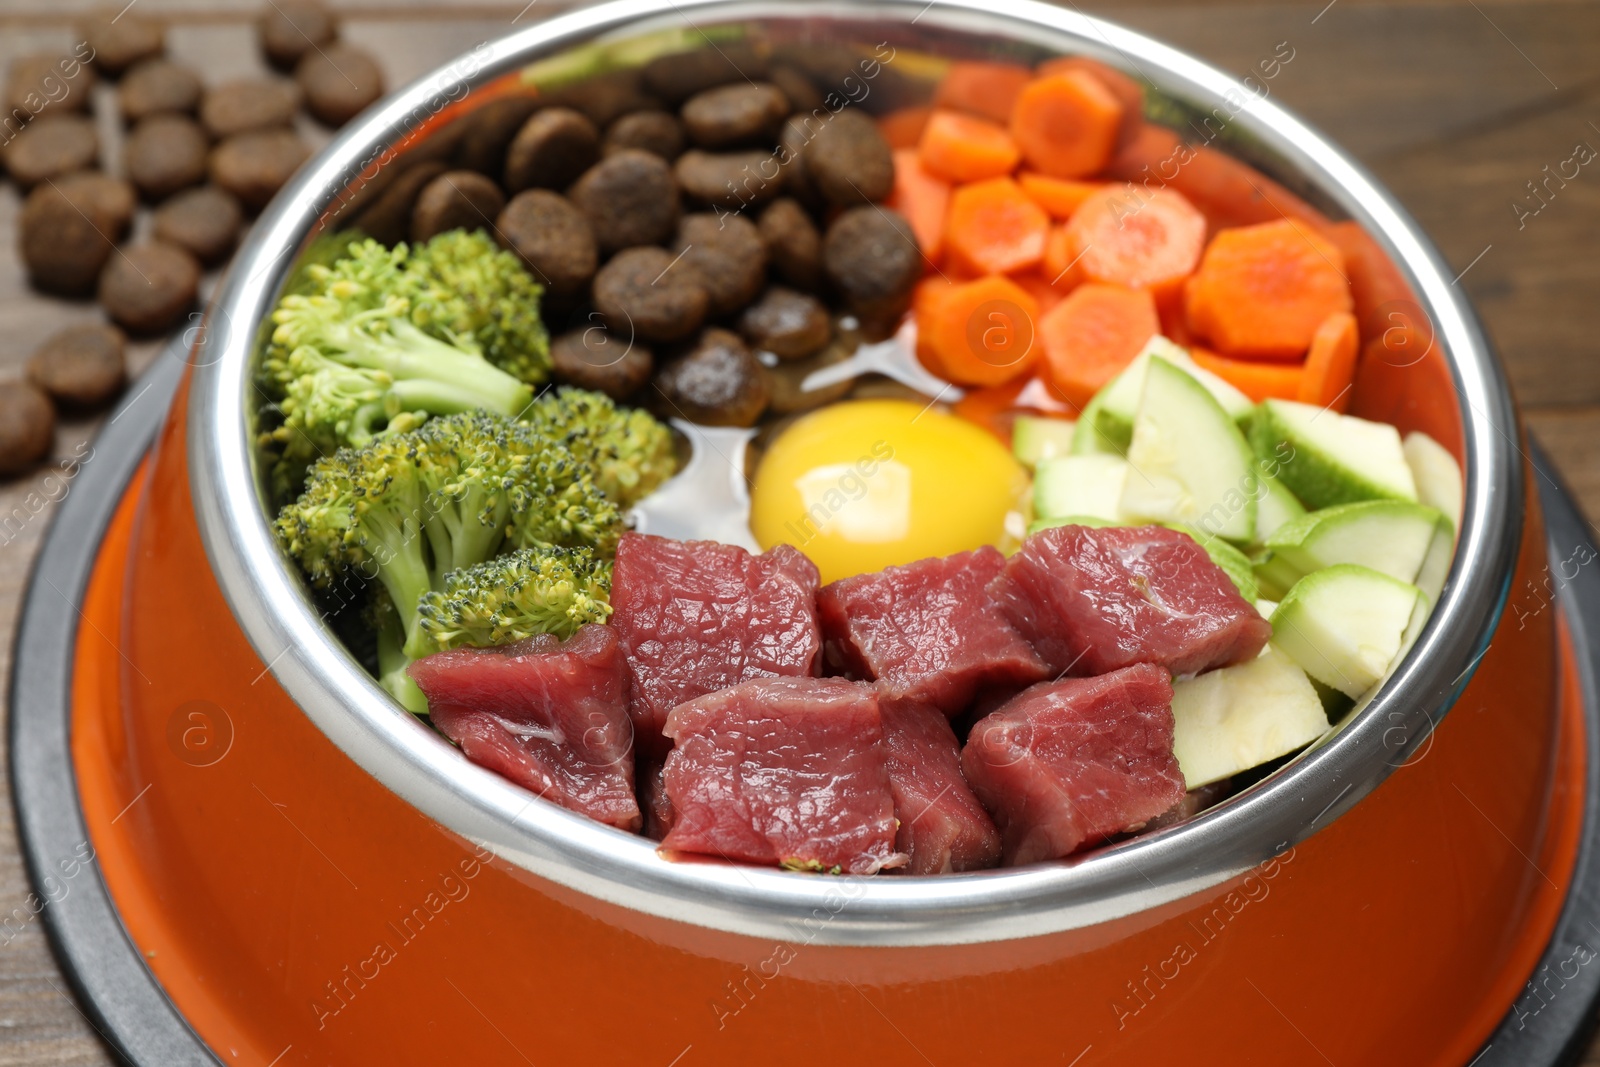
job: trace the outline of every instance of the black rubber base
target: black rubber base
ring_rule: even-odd
[[[179,340],[165,352],[109,420],[59,508],[36,563],[19,622],[11,692],[10,757],[14,804],[23,850],[38,896],[47,899],[42,880],[79,856],[89,840],[78,799],[68,740],[73,653],[81,603],[101,540],[123,493],[161,424],[182,372],[186,347]],[[1596,1001],[1600,999],[1600,572],[1580,565],[1569,581],[1552,562],[1551,581],[1571,629],[1586,703],[1588,760],[1584,830],[1571,892],[1551,942],[1518,1002],[1468,1067],[1562,1067],[1580,1058],[1594,1029]],[[89,1016],[121,1060],[137,1067],[211,1067],[222,1062],[199,1039],[163,992],[123,927],[98,868],[90,863],[75,874],[70,892],[42,910],[57,956]],[[1553,561],[1596,558],[1593,534],[1541,455],[1534,455]]]

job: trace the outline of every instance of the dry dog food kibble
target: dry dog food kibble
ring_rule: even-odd
[[[799,360],[781,362],[775,367],[765,369],[770,396],[768,410],[775,415],[789,415],[811,410],[851,395],[859,380],[848,379],[815,389],[805,390],[802,386],[811,374],[844,361],[853,353],[855,346],[837,338],[815,354]]]
[[[41,289],[73,296],[90,292],[113,250],[113,242],[120,239],[131,221],[135,207],[135,195],[128,183],[94,172],[84,172],[36,186],[24,204],[20,222],[20,251],[32,282]]]
[[[599,159],[599,134],[595,124],[582,114],[569,108],[551,107],[537,112],[522,126],[506,151],[505,182],[507,189],[514,193],[530,188],[563,189]]]
[[[770,352],[785,360],[799,359],[815,353],[828,342],[832,334],[831,321],[825,306],[813,296],[775,285],[766,291],[759,301],[746,309],[739,322],[741,332],[754,348]]]
[[[208,185],[178,193],[155,210],[153,234],[158,241],[185,249],[204,264],[213,264],[225,257],[234,247],[242,222],[242,212],[236,197],[215,186]]]
[[[7,72],[6,109],[34,117],[46,111],[56,114],[72,111],[85,111],[89,109],[91,91],[98,80],[93,70],[74,55],[47,53],[26,55],[13,60]],[[79,46],[86,55],[87,46]]]
[[[619,253],[601,268],[594,278],[593,301],[613,333],[623,338],[657,342],[670,342],[687,338],[699,327],[707,312],[708,296],[696,279],[674,262],[674,256],[661,247],[648,246],[629,249]]]
[[[164,28],[160,22],[145,18],[120,3],[95,13],[81,29],[83,39],[92,50],[94,65],[109,76],[116,77],[137,63],[160,54],[164,47]]]
[[[864,206],[845,211],[829,226],[823,245],[824,268],[828,277],[851,307],[869,319],[882,320],[905,311],[911,291],[925,266],[916,239],[905,219],[894,211],[874,206]]]
[[[655,385],[665,403],[664,412],[703,425],[732,426],[751,426],[758,420],[768,404],[769,392],[764,370],[738,335],[724,329],[711,328],[704,331],[690,351],[664,368],[657,377]]]
[[[305,54],[296,66],[295,77],[305,95],[308,110],[320,121],[331,126],[342,126],[384,94],[384,80],[378,64],[366,51],[349,45],[337,43]]]
[[[542,106],[543,100],[528,96],[512,96],[490,101],[472,113],[464,120],[458,155],[460,166],[489,175],[503,176],[508,147],[530,116]]]
[[[88,324],[66,328],[51,336],[32,355],[28,364],[28,377],[31,382],[68,407],[89,408],[100,406],[117,395],[125,383],[125,335],[114,327],[101,324]]]
[[[212,136],[219,139],[254,130],[291,126],[303,94],[296,82],[279,78],[253,78],[229,82],[206,91],[200,106],[200,121]]]
[[[164,113],[187,114],[194,112],[202,97],[202,84],[197,74],[189,68],[162,58],[155,58],[139,63],[124,75],[117,88],[118,108],[126,122],[137,122],[152,115]]]
[[[337,35],[337,25],[331,13],[318,0],[274,0],[263,12],[258,27],[263,51],[271,63],[282,68],[291,68],[307,54],[331,43]]]
[[[738,215],[719,216],[705,213],[685,216],[680,224],[672,252],[681,254],[680,264],[706,291],[709,301],[708,314],[715,319],[745,307],[758,296],[765,284],[766,250],[756,225]]]
[[[537,279],[554,294],[571,297],[582,291],[595,274],[599,257],[593,231],[587,219],[565,198],[546,190],[528,190],[513,197],[498,218],[497,232],[502,242],[520,257]]]
[[[16,183],[26,189],[42,181],[92,166],[98,156],[98,142],[93,121],[86,117],[71,114],[54,116],[48,114],[23,128],[3,150],[5,168]]]
[[[28,382],[7,382],[0,386],[0,476],[14,475],[29,469],[49,454],[54,438],[55,413],[49,398],[36,386]]]
[[[505,198],[499,187],[488,178],[474,171],[456,170],[443,173],[426,184],[418,195],[412,214],[410,234],[412,242],[423,242],[440,233],[455,229],[478,230],[492,230],[495,219],[505,206]]]
[[[679,194],[670,166],[658,156],[638,150],[622,150],[608,157],[587,170],[572,186],[568,194],[574,205],[589,218],[602,252],[662,242],[671,237],[677,226],[680,208]]]
[[[550,348],[554,376],[559,381],[581,388],[600,391],[619,401],[628,398],[647,383],[654,368],[653,353],[643,342],[610,332],[597,324],[572,330],[552,341]]]
[[[642,90],[640,73],[635,69],[621,69],[600,74],[556,91],[550,95],[551,102],[574,109],[583,114],[598,128],[604,128],[623,115],[636,111],[661,107],[661,101],[650,96]]]
[[[777,160],[771,152],[760,150],[712,153],[696,149],[684,153],[674,164],[674,173],[684,192],[689,198],[712,207],[739,209],[763,204],[774,198],[781,189],[780,172]]]
[[[894,188],[894,168],[891,151],[872,118],[854,109],[844,109],[821,124],[803,150],[805,173],[817,191],[828,203],[843,207],[884,200]]]
[[[816,290],[822,282],[822,237],[809,215],[795,199],[785,197],[774,201],[761,214],[758,227],[767,248],[769,260],[778,276],[801,289]]]
[[[368,198],[355,201],[350,208],[355,228],[383,244],[392,245],[406,239],[409,233],[415,204],[423,188],[447,169],[444,163],[434,160],[415,162],[407,160],[379,171],[376,181],[362,190]]]
[[[771,82],[783,92],[789,102],[791,111],[808,113],[820,110],[824,107],[824,98],[809,77],[794,67],[783,65],[774,65],[768,75]]]
[[[692,97],[684,104],[681,112],[683,123],[691,139],[703,148],[722,148],[748,143],[766,141],[769,145],[780,122],[790,113],[788,97],[776,86],[769,83],[738,83],[707,90]]]
[[[650,152],[670,162],[678,157],[684,150],[686,137],[683,127],[676,117],[664,111],[645,110],[631,113],[618,119],[607,129],[602,146],[602,154],[609,155],[625,149],[635,149]]]
[[[149,243],[122,250],[108,262],[100,277],[97,298],[112,319],[134,334],[152,334],[162,332],[177,322],[195,303],[201,271],[198,262],[187,252],[164,244]]]
[[[210,161],[211,180],[234,195],[248,208],[257,209],[263,207],[308,157],[309,149],[292,130],[267,130],[240,134],[225,140],[213,150]]]
[[[199,125],[187,117],[175,115],[156,115],[141,122],[128,137],[124,147],[123,166],[127,176],[142,195],[153,200],[159,200],[205,180],[209,142]]]

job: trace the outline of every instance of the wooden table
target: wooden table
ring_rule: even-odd
[[[1600,4],[1569,2],[1382,2],[1308,0],[1244,6],[1202,1],[1115,7],[1082,4],[1242,74],[1285,44],[1294,57],[1270,84],[1272,94],[1351,150],[1394,191],[1436,241],[1478,306],[1503,357],[1530,426],[1593,517],[1600,509],[1600,163],[1585,168],[1533,216],[1519,219],[1513,203],[1539,206],[1526,187],[1586,143],[1600,149],[1600,74],[1592,55],[1600,33]],[[107,1064],[113,1061],[73,1001],[36,920],[0,951],[0,1065]],[[361,0],[344,4],[346,38],[377,51],[394,86],[473,46],[566,6],[557,0],[502,5],[449,3],[444,0]],[[139,0],[141,11],[174,16],[169,51],[215,81],[260,67],[249,22],[261,0]],[[19,373],[31,349],[64,323],[96,317],[94,307],[39,297],[27,289],[14,257],[17,194],[8,184],[0,191],[0,382]],[[29,515],[12,533],[0,526],[0,674],[7,673],[18,602],[52,507],[42,473],[0,485],[0,516]],[[19,53],[72,44],[72,20],[103,0],[0,0],[0,65]],[[0,813],[0,914],[22,904],[30,888],[16,848],[7,789]],[[66,458],[97,429],[96,419],[64,423],[55,453]],[[133,352],[136,367],[146,365],[156,346],[143,343]],[[1600,1048],[1583,1062],[1600,1066]]]

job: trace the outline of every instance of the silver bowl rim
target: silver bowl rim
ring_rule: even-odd
[[[364,113],[307,164],[261,216],[218,291],[193,352],[187,445],[193,502],[210,565],[241,628],[278,683],[319,729],[368,774],[449,830],[537,876],[611,904],[677,922],[753,936],[822,944],[889,946],[960,944],[1021,938],[1090,926],[1160,906],[1242,876],[1339,818],[1410,757],[1452,705],[1484,654],[1505,604],[1521,535],[1523,476],[1511,395],[1475,316],[1442,259],[1408,216],[1364,169],[1290,113],[1210,66],[1131,30],[1033,0],[884,0],[795,4],[772,0],[620,0],[563,15],[497,40],[399,90]],[[249,418],[252,358],[260,324],[316,221],[367,164],[445,101],[573,45],[678,25],[820,18],[844,20],[863,27],[921,22],[955,32],[1003,36],[1130,69],[1172,97],[1211,109],[1245,99],[1230,121],[1284,173],[1302,176],[1377,238],[1409,278],[1448,353],[1460,401],[1466,453],[1464,518],[1450,579],[1430,622],[1403,663],[1365,710],[1320,744],[1245,792],[1187,822],[1062,863],[933,878],[827,878],[715,863],[666,861],[646,839],[608,828],[549,804],[468,761],[427,727],[396,708],[319,619],[300,578],[274,544],[258,487]]]

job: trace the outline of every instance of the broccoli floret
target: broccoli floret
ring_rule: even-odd
[[[419,623],[416,642],[404,650],[414,658],[459,647],[492,647],[547,633],[566,639],[587,623],[604,623],[610,614],[609,595],[611,564],[588,549],[547,547],[517,551],[447,575],[444,590],[425,593],[418,606]]]
[[[604,393],[565,387],[539,396],[524,418],[540,434],[563,445],[574,456],[594,469],[596,483],[619,507],[628,507],[655,489],[675,472],[677,460],[672,435],[667,426],[642,409],[621,409]]]
[[[393,605],[395,620],[380,631],[379,658],[385,684],[403,705],[415,711],[425,710],[425,700],[403,672],[406,660],[399,650],[420,645],[418,603],[427,592],[446,589],[446,575],[488,560],[504,547],[585,547],[609,558],[623,527],[620,513],[572,459],[519,423],[481,411],[434,418],[412,432],[379,435],[362,448],[345,448],[313,464],[302,495],[281,510],[276,521],[277,538],[317,587],[326,587],[350,573],[378,582]]]
[[[413,279],[411,320],[426,331],[450,338],[471,338],[489,362],[527,383],[538,385],[547,380],[551,369],[548,336],[538,310],[543,290],[516,255],[499,247],[484,230],[455,230],[442,233],[411,249],[405,272]]]

